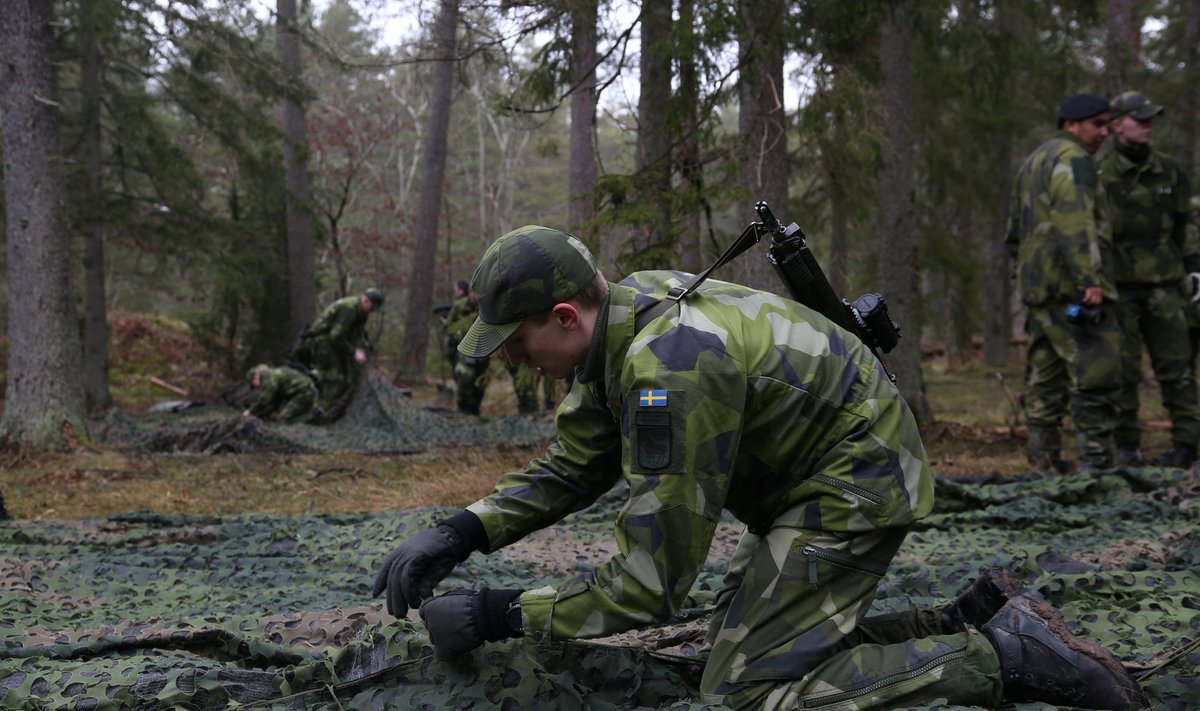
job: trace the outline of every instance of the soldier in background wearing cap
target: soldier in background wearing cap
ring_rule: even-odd
[[[1091,158],[1108,134],[1108,100],[1095,94],[1076,94],[1062,103],[1058,115],[1059,131],[1030,154],[1021,167],[1014,183],[1006,241],[1016,260],[1019,294],[1028,311],[1025,407],[1029,431],[1027,447],[1028,461],[1037,470],[1065,472],[1072,465],[1061,456],[1061,421],[1070,411],[1078,431],[1082,467],[1092,469],[1112,466],[1117,394],[1121,385],[1119,333],[1114,319],[1107,312],[1108,303],[1117,295],[1111,272],[1110,236],[1103,212],[1103,193]]]
[[[1171,418],[1172,449],[1152,462],[1161,466],[1188,467],[1195,461],[1200,437],[1197,389],[1189,362],[1190,348],[1184,304],[1200,294],[1200,243],[1188,234],[1189,181],[1176,160],[1151,147],[1153,120],[1164,111],[1139,92],[1127,91],[1112,99],[1110,113],[1113,138],[1098,154],[1097,161],[1107,201],[1108,218],[1111,223],[1118,301],[1111,307],[1122,333],[1122,386],[1118,402],[1118,417],[1114,433],[1118,464],[1140,465],[1144,462],[1140,450],[1141,431],[1138,416],[1143,342],[1149,354],[1164,406]]]
[[[990,568],[950,606],[876,618],[866,618],[880,580],[912,525],[932,509],[933,482],[914,417],[879,363],[859,339],[805,306],[769,293],[710,279],[665,311],[651,310],[690,275],[666,271],[637,272],[616,285],[606,282],[589,250],[573,235],[529,225],[504,235],[486,251],[472,279],[481,314],[459,346],[461,354],[480,358],[502,349],[510,363],[532,365],[557,378],[575,377],[556,415],[557,440],[524,470],[503,475],[491,493],[445,521],[411,536],[386,557],[374,583],[374,595],[386,591],[388,611],[399,618],[418,606],[439,660],[474,652],[484,642],[517,637],[532,645],[598,637],[669,621],[681,608],[706,560],[722,514],[727,511],[746,526],[715,601],[705,643],[704,696],[736,708],[893,707],[941,700],[993,708],[1005,698],[1120,710],[1138,704],[1138,687],[1105,651],[1071,636],[1056,609],[1001,568]],[[474,551],[493,552],[590,505],[624,479],[629,497],[614,524],[619,553],[596,569],[536,590],[453,590],[432,598],[434,587]]]
[[[317,379],[322,409],[329,417],[337,417],[344,408],[347,399],[357,385],[360,369],[367,361],[367,354],[371,347],[366,327],[370,314],[382,305],[384,297],[378,289],[368,288],[363,293],[338,299],[325,308],[315,322],[305,330],[289,359],[308,368]]]

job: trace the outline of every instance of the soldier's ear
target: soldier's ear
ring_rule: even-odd
[[[579,327],[581,319],[578,309],[573,305],[569,303],[558,303],[551,311],[553,319],[562,327],[566,330],[574,330]]]

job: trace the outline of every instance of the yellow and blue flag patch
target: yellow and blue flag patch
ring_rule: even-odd
[[[640,390],[639,404],[643,407],[663,407],[668,405],[668,390],[650,389],[652,390]]]

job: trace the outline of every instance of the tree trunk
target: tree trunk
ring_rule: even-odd
[[[994,183],[992,220],[984,250],[984,306],[983,361],[988,367],[999,368],[1007,363],[1012,335],[1012,303],[1014,295],[1012,266],[1005,240],[1012,185],[1012,177],[1015,173],[1012,131],[994,131],[991,147],[991,163],[998,178]],[[997,33],[1003,40],[997,43],[996,66],[1011,68],[1011,46],[1021,31],[1022,23],[1017,9],[1008,4],[997,5],[995,20]],[[1001,103],[1009,101],[1011,89],[1016,83],[1011,71],[1000,72],[994,94]]]
[[[738,36],[739,76],[739,152],[741,184],[749,191],[749,200],[735,212],[740,222],[758,219],[752,207],[759,200],[766,201],[776,216],[786,224],[793,220],[788,206],[788,163],[783,80],[784,46],[782,32],[786,3],[782,0],[738,0],[740,19]],[[761,250],[754,250],[731,263],[733,280],[749,286],[781,294],[786,292]]]
[[[1130,82],[1134,75],[1134,71],[1140,64],[1141,53],[1140,38],[1142,19],[1138,12],[1138,0],[1108,0],[1106,9],[1105,76],[1108,92],[1110,97],[1132,88]]]
[[[596,67],[597,61],[597,35],[598,7],[597,0],[575,0],[570,9],[572,38],[571,79],[573,88],[570,95],[570,147],[568,229],[577,235],[586,238],[584,225],[595,216],[594,192],[597,176],[597,165],[595,145],[596,113],[598,100]]]
[[[285,176],[289,303],[289,335],[294,340],[315,315],[315,292],[313,230],[311,210],[311,191],[307,165],[308,147],[304,109],[293,94],[303,83],[297,20],[296,0],[277,0],[277,17],[276,36],[281,62],[285,69],[289,91],[282,100],[281,109],[284,134],[283,151]]]
[[[925,395],[921,368],[920,327],[918,316],[918,270],[915,238],[913,116],[914,53],[913,42],[913,0],[902,0],[885,7],[880,39],[882,131],[881,140],[882,164],[879,174],[880,211],[880,234],[887,237],[880,250],[879,284],[888,301],[891,317],[903,325],[906,336],[892,353],[889,362],[897,378],[898,386],[920,424],[933,422],[933,414]]]
[[[638,121],[636,166],[641,204],[652,210],[655,218],[644,226],[642,246],[665,243],[671,237],[671,139],[668,126],[672,79],[670,43],[672,3],[668,1],[643,2],[640,62],[640,90],[638,106]]]
[[[701,209],[703,202],[703,173],[700,156],[699,77],[697,62],[697,39],[695,35],[695,0],[679,0],[679,24],[680,48],[677,53],[679,88],[675,111],[681,124],[681,136],[679,140],[678,162],[687,208],[679,220],[681,230],[675,240],[675,268],[694,273],[704,268],[701,246]]]
[[[983,360],[988,367],[999,368],[1005,364],[1009,355],[1011,332],[1012,269],[1005,238],[1012,180],[996,179],[993,193],[994,207],[991,227],[988,231],[990,237],[985,246],[984,300],[985,310],[983,348]],[[996,167],[997,176],[1011,176],[1015,171],[1011,169],[1013,162],[1013,146],[1011,134],[1000,130],[993,136],[991,165]]]
[[[442,0],[433,38],[435,60],[426,134],[421,157],[421,189],[415,225],[415,242],[409,275],[403,346],[397,381],[412,382],[423,378],[428,345],[430,312],[432,301],[439,212],[442,197],[455,66],[456,36],[459,12],[458,0]]]
[[[72,287],[70,239],[66,223],[65,192],[58,133],[59,114],[53,65],[52,4],[41,0],[16,0],[6,3],[0,29],[0,130],[2,134],[8,270],[9,346],[5,411],[0,423],[0,436],[37,447],[58,448],[69,443],[67,435],[86,436],[85,401],[80,377],[81,351]]]
[[[830,207],[829,262],[828,277],[835,294],[847,299],[845,291],[847,287],[849,228],[848,222],[850,211],[844,164],[838,157],[847,141],[846,119],[844,112],[836,110],[833,114],[833,142],[823,153],[828,174],[830,197]],[[836,73],[832,81],[838,82]]]
[[[87,0],[80,3],[81,80],[84,175],[83,206],[81,224],[84,242],[83,261],[84,282],[83,303],[84,315],[83,326],[82,377],[87,409],[104,410],[112,405],[108,376],[108,333],[106,309],[104,205],[102,188],[101,77],[101,55],[97,36],[104,21],[104,31],[109,29],[100,0]]]
[[[1183,42],[1185,55],[1183,73],[1185,79],[1180,99],[1180,115],[1184,118],[1177,125],[1182,134],[1182,147],[1178,155],[1185,170],[1193,179],[1193,194],[1200,194],[1200,166],[1197,162],[1196,147],[1198,139],[1198,129],[1200,106],[1200,0],[1187,0],[1185,7]]]

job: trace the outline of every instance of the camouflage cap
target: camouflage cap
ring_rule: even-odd
[[[1190,207],[1195,213],[1200,213],[1200,195],[1193,195],[1190,199]]]
[[[374,307],[379,307],[384,301],[384,295],[380,290],[373,288],[367,288],[363,293],[372,303]]]
[[[479,315],[458,346],[459,353],[469,357],[482,358],[496,351],[527,317],[544,312],[573,297],[594,280],[598,270],[594,257],[579,239],[561,231],[536,225],[528,225],[508,233],[501,237],[486,250],[471,280],[471,287],[478,299]]]
[[[1154,104],[1142,93],[1134,91],[1126,91],[1114,98],[1111,104],[1111,115],[1113,119],[1128,115],[1142,121],[1150,119],[1163,112],[1163,107]]]
[[[247,381],[253,380],[254,375],[264,375],[271,369],[266,363],[259,363],[248,370],[246,377]]]

